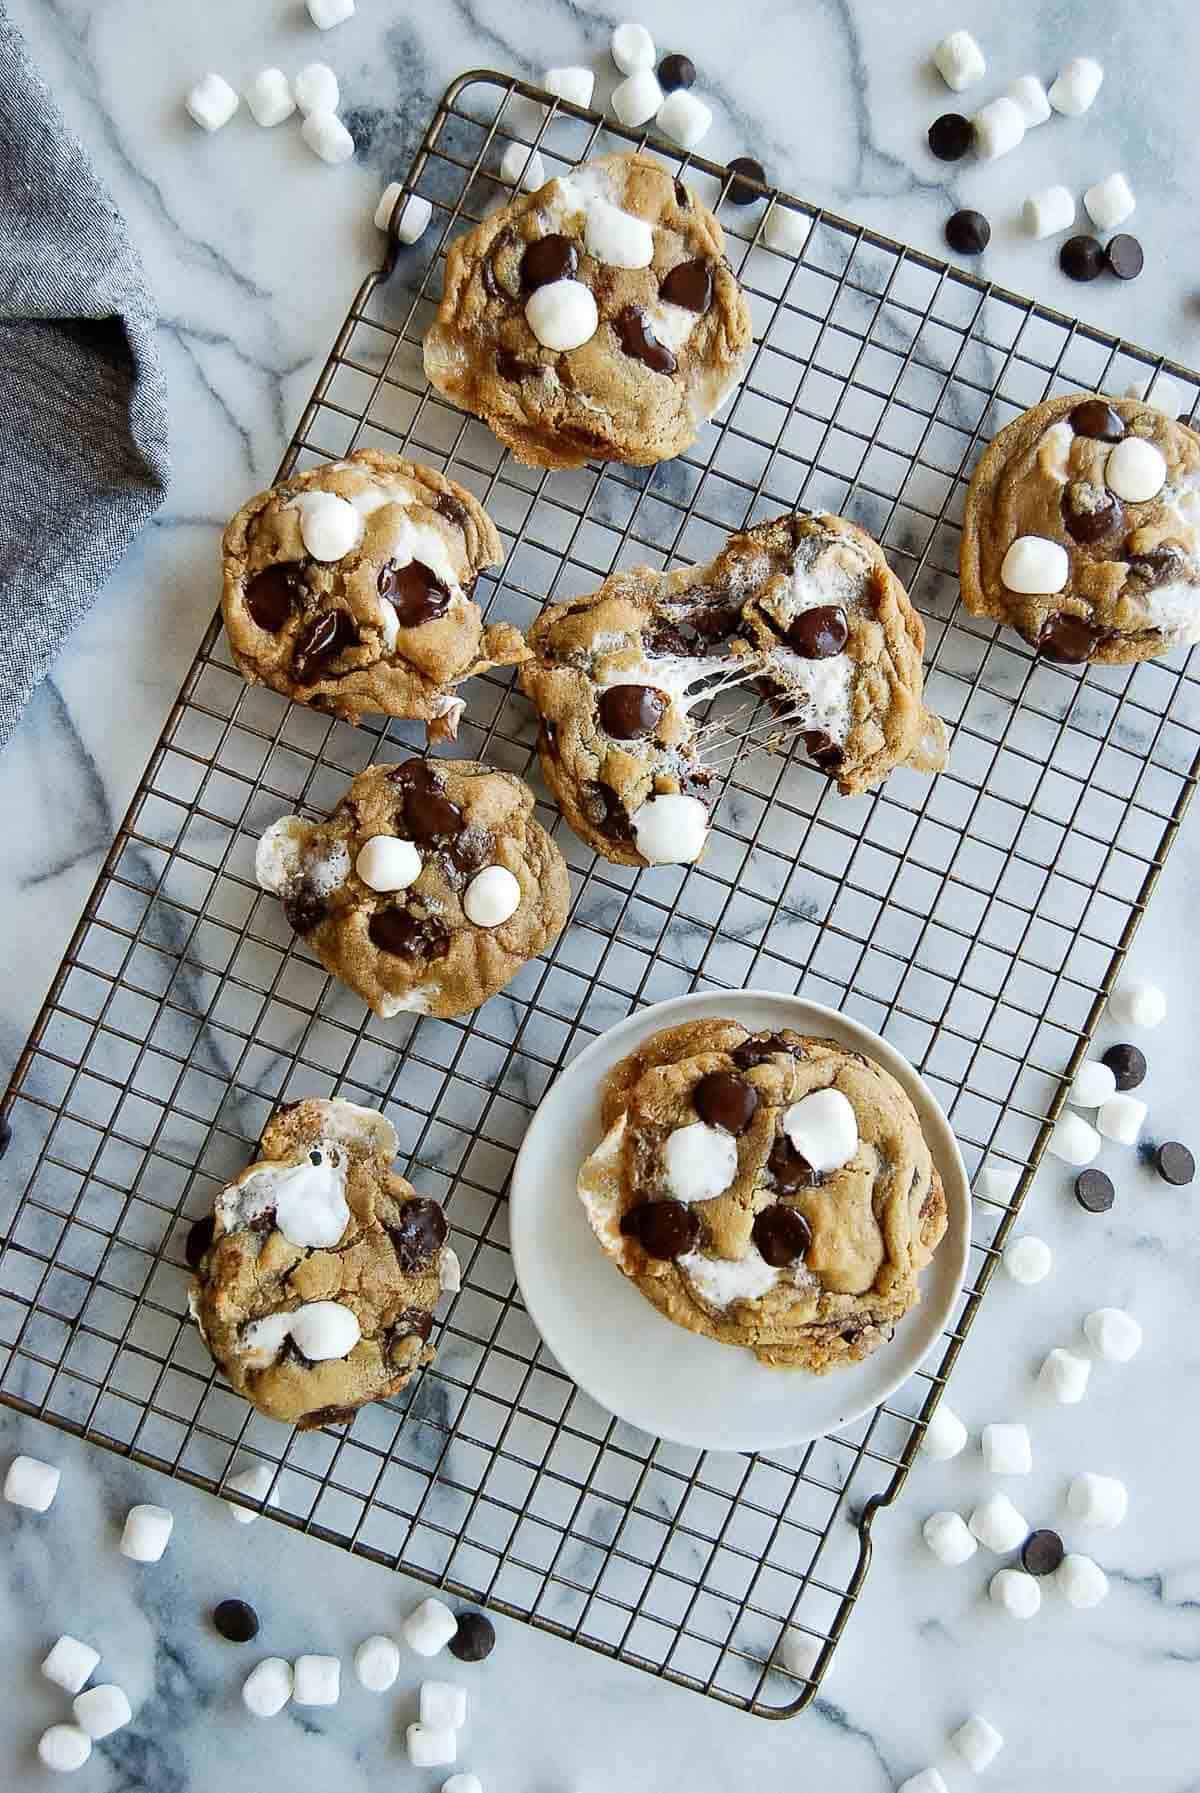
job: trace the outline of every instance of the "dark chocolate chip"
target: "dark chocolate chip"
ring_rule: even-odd
[[[943,161],[957,161],[967,154],[973,143],[973,128],[968,118],[958,114],[948,113],[937,117],[928,130],[928,145],[934,156]]]
[[[391,603],[401,627],[415,627],[443,616],[450,602],[450,591],[424,562],[413,560],[401,565],[389,560],[381,569],[378,578],[379,595]]]
[[[645,311],[638,305],[626,305],[617,316],[614,324],[623,349],[626,354],[641,361],[650,371],[667,375],[673,374],[677,366],[676,358],[670,349],[656,338]]]
[[[699,1216],[682,1202],[668,1199],[644,1202],[630,1209],[622,1217],[619,1228],[624,1236],[635,1238],[649,1256],[659,1260],[671,1260],[690,1250],[696,1243],[700,1230]]]
[[[731,204],[742,207],[755,203],[766,196],[752,182],[765,186],[766,182],[765,170],[760,162],[753,158],[744,156],[732,159],[727,165],[728,172],[745,178],[735,178],[730,184],[726,197]]]
[[[689,191],[681,180],[675,178],[674,185],[674,195],[677,206],[682,210],[689,210],[691,205],[691,196]]]
[[[1148,588],[1171,582],[1184,572],[1184,556],[1179,548],[1170,544],[1162,544],[1143,553],[1128,553],[1129,575]]]
[[[1102,399],[1096,398],[1083,401],[1072,409],[1068,419],[1075,434],[1092,439],[1114,442],[1122,440],[1125,434],[1125,422],[1118,412]]]
[[[534,376],[540,373],[541,369],[538,363],[524,360],[512,352],[502,348],[496,352],[495,362],[497,374],[502,378],[517,383],[528,377]]]
[[[697,72],[693,61],[685,55],[677,53],[669,53],[662,58],[658,67],[658,78],[660,87],[666,92],[693,87],[697,77]]]
[[[495,838],[489,830],[477,828],[459,836],[448,849],[450,859],[460,872],[471,874],[493,862],[495,854]]]
[[[293,614],[300,608],[304,584],[294,564],[283,563],[267,567],[248,582],[244,591],[244,602],[247,611],[257,626],[269,633],[278,634]]]
[[[798,655],[808,659],[821,659],[839,654],[845,646],[848,638],[848,624],[845,612],[840,606],[830,605],[811,608],[799,613],[790,624],[786,633],[786,640]]]
[[[428,1267],[446,1240],[448,1228],[444,1213],[438,1203],[428,1198],[413,1197],[400,1204],[399,1219],[387,1227],[400,1267],[408,1273],[414,1273]]]
[[[328,912],[325,899],[309,885],[303,882],[283,897],[282,904],[285,916],[294,932],[303,936],[313,931],[325,918]]]
[[[1038,652],[1044,657],[1058,663],[1077,664],[1088,662],[1103,634],[1082,618],[1066,613],[1059,613],[1047,619],[1041,630],[1036,643]]]
[[[814,1171],[811,1165],[795,1148],[787,1135],[781,1132],[774,1141],[768,1159],[768,1169],[777,1187],[785,1192],[801,1188],[818,1186],[821,1181],[820,1174]]]
[[[522,289],[529,292],[561,279],[573,278],[577,272],[579,260],[579,246],[573,239],[563,234],[552,233],[529,244],[522,255],[520,273]]]
[[[1182,1143],[1175,1141],[1166,1141],[1158,1147],[1154,1158],[1155,1167],[1160,1177],[1169,1184],[1181,1187],[1192,1183],[1195,1173],[1195,1162],[1192,1152]]]
[[[352,1423],[357,1414],[358,1409],[354,1406],[330,1404],[310,1411],[305,1415],[302,1423],[305,1429],[311,1429],[328,1426],[346,1425]]]
[[[424,842],[445,842],[456,838],[466,826],[461,808],[446,797],[442,780],[427,760],[414,758],[395,768],[389,775],[389,781],[397,785],[401,792],[400,822],[413,840]]]
[[[733,1050],[732,1056],[736,1064],[743,1069],[749,1069],[766,1062],[776,1054],[785,1053],[798,1058],[804,1056],[803,1044],[799,1040],[791,1041],[778,1032],[752,1036]]]
[[[617,793],[603,781],[597,781],[589,786],[585,792],[583,804],[584,812],[596,828],[612,841],[620,843],[632,842],[633,836],[629,814]]]
[[[491,1653],[495,1645],[495,1633],[491,1622],[482,1614],[473,1612],[459,1615],[457,1630],[447,1645],[450,1652],[456,1659],[466,1662],[477,1662],[486,1659]]]
[[[964,255],[977,255],[985,250],[990,240],[991,228],[989,221],[981,212],[965,209],[952,214],[945,227],[945,238],[950,247],[957,253]]]
[[[469,512],[465,504],[452,494],[443,492],[438,494],[434,506],[435,511],[464,532],[469,521]]]
[[[735,1073],[716,1071],[702,1077],[692,1093],[693,1104],[701,1119],[711,1126],[721,1128],[736,1136],[745,1132],[759,1107],[759,1095],[754,1086]]]
[[[394,907],[377,911],[371,915],[368,925],[368,935],[373,944],[382,951],[412,961],[433,960],[445,957],[450,948],[450,931],[436,918],[418,916],[403,908]]]
[[[1115,1191],[1111,1179],[1103,1172],[1094,1168],[1088,1168],[1080,1173],[1075,1182],[1075,1196],[1081,1207],[1090,1212],[1101,1213],[1111,1208],[1115,1199]]]
[[[622,740],[638,739],[653,735],[668,707],[668,698],[657,688],[636,684],[610,686],[602,692],[598,701],[598,713],[601,726],[614,738]]]
[[[432,1331],[433,1317],[430,1311],[415,1307],[407,1307],[398,1313],[391,1328],[397,1340],[415,1336],[426,1342]]]
[[[1095,279],[1104,271],[1106,264],[1103,248],[1096,239],[1085,235],[1077,235],[1064,242],[1059,250],[1059,265],[1065,276],[1077,282],[1089,282]]]
[[[840,767],[844,758],[843,749],[823,730],[807,730],[802,732],[801,739],[806,750],[819,768],[829,774],[835,773]]]
[[[776,1203],[756,1215],[752,1229],[752,1238],[761,1255],[768,1264],[776,1268],[783,1268],[796,1262],[804,1257],[811,1243],[811,1229],[805,1217],[797,1211]]]
[[[699,258],[678,264],[670,270],[660,283],[659,295],[662,300],[699,314],[706,312],[711,304],[713,287],[712,266],[706,259]]]
[[[239,1599],[228,1599],[220,1602],[215,1608],[212,1615],[214,1627],[223,1637],[232,1642],[243,1643],[253,1640],[259,1632],[260,1624],[256,1610],[246,1602]]]
[[[1140,1086],[1147,1074],[1147,1061],[1139,1048],[1130,1044],[1116,1044],[1103,1054],[1102,1062],[1111,1069],[1116,1079],[1116,1086],[1119,1091],[1126,1091]]]
[[[185,1258],[190,1268],[197,1269],[203,1257],[211,1245],[214,1231],[214,1220],[212,1215],[202,1217],[193,1223],[188,1232],[185,1243]]]
[[[1121,280],[1133,280],[1141,274],[1144,264],[1144,252],[1138,239],[1131,235],[1123,233],[1113,237],[1105,247],[1105,258],[1112,273]]]
[[[1086,480],[1071,480],[1064,487],[1061,503],[1061,512],[1065,528],[1075,541],[1088,545],[1093,545],[1115,534],[1124,524],[1124,511],[1119,499],[1105,487],[1099,487]]]
[[[293,655],[292,668],[295,678],[302,684],[315,682],[326,676],[332,664],[343,651],[359,643],[359,631],[351,616],[340,608],[317,614],[302,630],[296,640]]]
[[[1061,1565],[1065,1552],[1062,1538],[1054,1530],[1042,1529],[1032,1532],[1022,1547],[1021,1556],[1022,1565],[1029,1574],[1039,1578],[1052,1573]]]

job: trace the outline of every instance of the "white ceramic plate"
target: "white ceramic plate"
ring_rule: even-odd
[[[970,1195],[966,1172],[947,1118],[914,1069],[878,1035],[832,1010],[793,996],[748,991],[684,996],[641,1010],[610,1030],[575,1058],[548,1090],[527,1132],[513,1173],[510,1203],[511,1245],[518,1282],[528,1312],[553,1356],[586,1393],[620,1418],[652,1435],[701,1449],[749,1452],[794,1445],[839,1429],[890,1396],[937,1344],[963,1284],[970,1234]],[[882,1064],[910,1094],[946,1188],[948,1232],[922,1279],[922,1303],[900,1323],[893,1340],[864,1361],[821,1377],[763,1366],[748,1352],[698,1336],[665,1320],[618,1270],[594,1237],[575,1190],[579,1165],[601,1138],[599,1090],[607,1070],[659,1028],[703,1017],[731,1017],[753,1031],[783,1029],[834,1039]]]

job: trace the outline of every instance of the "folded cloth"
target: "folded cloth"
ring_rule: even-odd
[[[123,222],[81,147],[74,141],[0,4],[0,748],[7,741],[33,688],[44,676],[55,654],[140,529],[163,501],[169,476],[165,392],[154,341],[155,314],[142,267]]]

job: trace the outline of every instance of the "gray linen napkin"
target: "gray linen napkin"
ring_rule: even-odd
[[[169,474],[165,393],[154,342],[155,314],[141,265],[121,219],[80,145],[73,140],[0,4],[0,749],[7,742],[32,691],[139,529],[163,501]]]

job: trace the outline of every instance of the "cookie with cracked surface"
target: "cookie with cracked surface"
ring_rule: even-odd
[[[772,519],[732,536],[713,562],[664,573],[641,567],[613,574],[599,590],[545,610],[528,634],[531,657],[520,668],[520,682],[540,715],[539,749],[544,775],[572,828],[605,858],[631,865],[695,860],[707,836],[706,792],[714,778],[692,710],[729,687],[749,683],[770,701],[782,737],[798,739],[809,760],[849,795],[871,788],[902,763],[933,772],[944,764],[944,727],[923,705],[923,624],[876,543],[853,523],[837,516],[795,514]]]
[[[256,854],[256,875],[263,888],[280,896],[289,922],[329,972],[351,987],[383,1019],[405,1012],[446,1017],[469,1013],[510,982],[525,963],[552,945],[565,923],[570,897],[567,870],[559,850],[534,817],[534,795],[517,776],[472,761],[411,759],[399,765],[373,765],[357,776],[327,822],[313,823],[297,815],[283,816],[263,833]]]
[[[456,693],[463,680],[494,665],[518,662],[526,652],[520,632],[506,622],[486,625],[471,595],[479,572],[502,559],[501,539],[473,494],[435,470],[373,449],[362,449],[344,460],[303,472],[249,500],[225,528],[222,608],[231,648],[244,677],[352,722],[371,712],[424,721],[432,739],[453,739],[465,703]]]
[[[603,1099],[604,1138],[580,1169],[578,1191],[597,1239],[620,1270],[667,1319],[719,1342],[742,1346],[768,1365],[822,1372],[872,1354],[920,1299],[919,1277],[947,1230],[947,1201],[915,1110],[905,1091],[883,1067],[832,1042],[793,1033],[752,1034],[735,1021],[703,1019],[655,1034],[609,1072]]]
[[[983,455],[969,484],[959,564],[966,609],[1013,626],[1044,657],[1062,663],[1126,663],[1148,659],[1200,639],[1200,435],[1142,400],[1081,393],[1056,398],[1034,407],[1000,431]]]
[[[432,385],[459,406],[482,418],[517,459],[536,466],[574,467],[596,458],[647,466],[684,452],[739,380],[753,336],[748,305],[724,255],[723,229],[699,199],[649,155],[615,154],[595,159],[507,204],[450,247],[438,317],[424,339],[425,372]]]
[[[457,1287],[457,1266],[442,1210],[391,1169],[398,1145],[394,1129],[383,1115],[340,1099],[306,1098],[279,1108],[264,1130],[257,1160],[215,1199],[212,1241],[200,1261],[190,1292],[190,1307],[214,1360],[236,1390],[268,1417],[305,1429],[344,1422],[364,1403],[397,1395],[434,1353],[428,1342],[441,1289]]]

